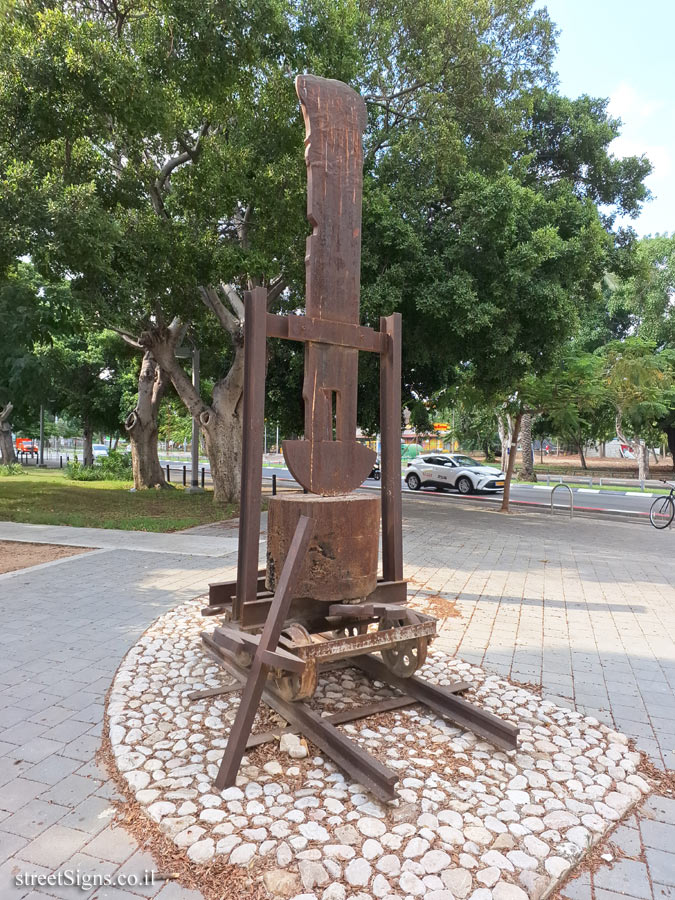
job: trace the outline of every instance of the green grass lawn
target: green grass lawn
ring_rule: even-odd
[[[230,504],[226,506],[213,504],[213,493],[208,491],[203,494],[187,494],[181,486],[167,489],[130,492],[133,483],[120,481],[78,482],[67,479],[64,472],[51,470],[32,470],[28,473],[9,477],[0,477],[0,520],[40,524],[108,528],[157,532],[170,532],[229,518],[239,513],[236,505]]]

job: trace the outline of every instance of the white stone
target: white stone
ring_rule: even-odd
[[[376,858],[383,854],[384,851],[382,846],[376,839],[369,838],[363,843],[361,850],[362,854],[366,859],[371,860]]]
[[[376,897],[381,898],[391,894],[391,886],[385,877],[381,874],[377,874],[373,880],[371,888],[372,892]]]
[[[464,868],[452,868],[446,870],[441,874],[441,878],[444,884],[456,900],[464,900],[471,889],[472,883],[472,878],[471,873]]]
[[[342,884],[334,883],[325,889],[321,896],[321,900],[345,900],[346,896],[346,889]]]
[[[426,889],[424,883],[412,872],[406,871],[402,873],[399,879],[399,885],[404,892],[416,896],[424,896]]]
[[[523,850],[515,849],[510,851],[506,854],[509,861],[512,862],[516,869],[529,869],[534,870],[538,867],[538,862],[536,858],[527,854]]]
[[[567,860],[557,856],[553,856],[548,858],[545,862],[546,871],[554,878],[558,878],[571,867],[571,863]]]
[[[375,838],[383,835],[386,831],[386,825],[378,819],[371,817],[363,817],[357,823],[357,827],[361,833],[367,837]]]
[[[213,858],[215,851],[214,842],[212,838],[207,838],[194,843],[187,849],[187,855],[190,860],[196,863],[203,863],[208,861]]]
[[[528,900],[528,894],[516,885],[501,881],[493,887],[492,894],[493,900]]]
[[[365,886],[369,883],[372,871],[370,863],[361,856],[350,861],[345,869],[345,880],[352,886]]]
[[[430,845],[426,839],[417,837],[410,840],[404,849],[403,854],[404,858],[412,859],[420,857],[427,851]]]
[[[170,815],[176,811],[176,806],[174,803],[167,801],[157,801],[149,806],[147,809],[148,814],[155,822],[159,823],[162,818]]]
[[[316,885],[324,885],[330,880],[326,869],[318,862],[310,860],[300,860],[298,867],[303,886],[306,890],[310,890]]]
[[[250,843],[242,843],[233,849],[229,857],[229,863],[236,865],[240,865],[245,866],[252,860],[256,853],[257,849],[256,844]]]
[[[500,869],[493,867],[488,867],[488,868],[478,871],[475,876],[477,880],[489,887],[491,887],[499,880],[501,873]]]
[[[280,867],[284,868],[289,865],[293,857],[291,849],[287,843],[282,842],[277,849],[276,857],[277,863]]]
[[[530,854],[538,859],[544,859],[549,854],[550,850],[549,846],[543,841],[534,835],[526,835],[523,840],[523,843],[528,853]]]
[[[375,865],[378,870],[386,875],[393,876],[397,876],[400,872],[401,866],[399,858],[391,853],[380,857]]]
[[[436,849],[437,850],[431,850],[425,853],[421,860],[421,864],[427,874],[436,874],[451,865],[452,859],[445,851]]]
[[[242,839],[237,835],[229,835],[224,838],[220,839],[217,844],[215,850],[218,855],[229,855],[232,850],[239,844],[242,843]]]
[[[492,834],[485,828],[481,826],[469,826],[464,829],[464,836],[466,840],[481,845],[488,845],[492,842],[493,838]]]
[[[197,841],[206,833],[206,829],[196,825],[192,825],[175,835],[173,839],[177,846],[184,848],[193,844]]]
[[[298,829],[303,836],[309,840],[323,842],[330,840],[330,835],[326,828],[313,821],[300,824]]]
[[[144,790],[150,782],[151,778],[150,774],[146,771],[132,770],[124,773],[124,776],[129,784],[130,788],[135,791]]]

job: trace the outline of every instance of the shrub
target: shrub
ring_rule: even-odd
[[[66,468],[66,476],[72,480],[85,481],[120,480],[125,481],[131,480],[132,474],[132,467],[130,455],[121,453],[117,451],[110,451],[109,456],[98,458],[92,467],[84,467],[78,462],[69,463]]]
[[[20,475],[24,474],[24,468],[20,464],[16,463],[11,463],[7,465],[0,465],[0,476],[9,476]]]

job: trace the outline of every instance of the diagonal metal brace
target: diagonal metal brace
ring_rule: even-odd
[[[220,790],[235,783],[237,773],[264,689],[268,671],[271,667],[266,651],[274,651],[277,646],[311,537],[313,522],[308,516],[300,516],[293,539],[281,573],[276,591],[255,654],[219,770],[215,781],[216,787]]]

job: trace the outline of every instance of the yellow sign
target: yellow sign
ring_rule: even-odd
[[[446,423],[434,423],[433,428],[438,431],[443,431],[448,430],[450,424]]]

